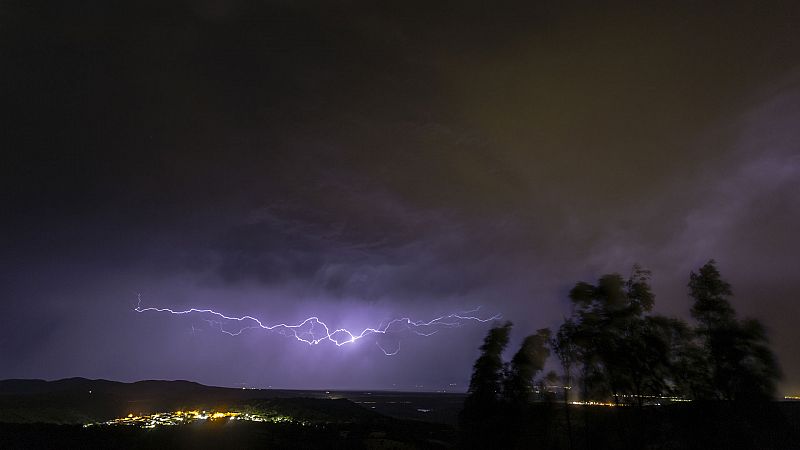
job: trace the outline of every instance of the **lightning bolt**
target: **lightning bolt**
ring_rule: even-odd
[[[195,314],[214,317],[204,319],[209,325],[230,336],[238,336],[247,330],[260,329],[277,332],[311,346],[328,341],[339,347],[350,344],[370,335],[384,335],[405,331],[409,331],[428,338],[443,328],[459,327],[469,322],[487,323],[502,318],[499,314],[486,318],[474,316],[480,309],[480,307],[467,311],[443,315],[430,320],[415,320],[405,317],[380,322],[377,327],[368,327],[359,332],[352,332],[345,328],[332,329],[316,316],[309,317],[300,322],[292,324],[286,323],[266,324],[257,318],[249,315],[241,316],[229,316],[211,309],[192,308],[184,310],[174,310],[169,308],[149,307],[142,307],[141,294],[137,294],[138,303],[134,310],[138,313],[152,312],[167,313],[175,315],[188,315]],[[377,342],[376,344],[386,356],[396,355],[399,351],[399,343],[396,350],[388,351]],[[239,323],[238,329],[233,330],[224,328],[226,323]]]

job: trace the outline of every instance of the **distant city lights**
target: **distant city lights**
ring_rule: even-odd
[[[173,426],[189,424],[194,422],[203,421],[236,420],[259,422],[284,423],[293,422],[305,425],[305,423],[295,421],[292,417],[280,415],[268,415],[257,413],[229,411],[202,411],[198,410],[165,412],[146,415],[139,415],[129,414],[125,417],[114,419],[108,421],[83,424],[84,428],[95,426],[132,426],[142,428],[154,428],[158,426]]]

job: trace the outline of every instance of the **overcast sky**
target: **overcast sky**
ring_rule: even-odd
[[[571,310],[566,294],[577,280],[593,281],[608,271],[627,275],[635,262],[652,269],[657,312],[688,318],[687,275],[712,257],[734,289],[736,310],[765,322],[785,373],[782,392],[800,391],[800,298],[800,4],[767,2],[632,2],[599,7],[596,2],[351,2],[227,1],[110,3],[21,1],[0,3],[0,124],[2,219],[0,234],[0,377],[146,379],[188,379],[210,384],[314,388],[464,388],[487,324],[470,323],[425,337],[402,332],[339,347],[327,342],[312,347],[273,332],[250,330],[235,338],[222,333],[202,316],[134,312],[139,293],[145,306],[212,309],[232,315],[253,315],[266,323],[297,322],[313,314],[336,328],[361,329],[395,317],[428,318],[481,306],[482,318],[499,313],[514,322],[513,343],[540,327],[556,327]],[[401,347],[398,355],[387,357],[375,344]]]

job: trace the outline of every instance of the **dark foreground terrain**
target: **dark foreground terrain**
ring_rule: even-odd
[[[209,387],[186,381],[152,381],[121,383],[101,380],[69,379],[52,382],[37,380],[0,380],[0,449],[33,448],[187,448],[335,448],[404,449],[425,448],[628,449],[800,449],[800,402],[777,402],[757,404],[693,403],[660,407],[624,408],[570,406],[570,423],[561,403],[540,403],[503,415],[494,415],[459,430],[456,423],[465,396],[457,394],[251,390]],[[281,421],[203,420],[186,425],[145,428],[121,425],[84,425],[122,417],[191,409],[214,411],[252,410]]]
[[[67,448],[84,449],[88,448],[109,449],[230,449],[265,448],[331,448],[338,449],[385,448],[406,449],[449,448],[454,437],[445,433],[440,429],[422,424],[334,424],[307,426],[288,424],[229,422],[144,429],[124,426],[85,428],[79,425],[33,424],[0,424],[0,449],[44,449]]]
[[[185,381],[146,381],[131,383],[75,378],[48,382],[41,380],[0,380],[0,449],[13,448],[255,448],[450,448],[456,440],[455,422],[464,398],[461,394],[427,394],[423,393],[300,391],[218,388]],[[280,418],[275,422],[254,422],[223,419],[194,422],[188,425],[148,428],[120,425],[82,425],[107,421],[131,415],[138,416],[180,410],[253,411],[268,417]]]
[[[666,406],[624,407],[584,406],[570,406],[570,423],[566,419],[565,408],[558,404],[534,404],[521,411],[496,415],[475,422],[459,431],[458,447],[479,449],[488,448],[551,449],[597,450],[602,449],[719,450],[740,449],[764,450],[768,449],[781,450],[800,449],[800,402],[767,402],[759,403],[693,402]]]

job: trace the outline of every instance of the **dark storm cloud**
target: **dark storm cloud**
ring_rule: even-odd
[[[299,349],[275,336],[255,334],[234,341],[205,331],[187,335],[194,323],[131,313],[137,291],[149,302],[181,306],[199,304],[289,321],[319,312],[348,324],[370,324],[393,315],[423,316],[481,305],[491,314],[501,312],[525,331],[556,324],[568,310],[565,293],[572,282],[641,263],[654,270],[658,310],[684,316],[689,308],[685,287],[688,271],[714,256],[736,289],[736,307],[769,325],[784,365],[787,388],[797,388],[800,366],[790,348],[799,337],[787,317],[796,317],[797,268],[798,111],[796,5],[752,3],[601,6],[568,2],[489,6],[474,2],[437,3],[211,2],[141,3],[113,7],[101,2],[57,7],[6,2],[0,11],[3,123],[3,191],[2,278],[8,311],[0,336],[0,376],[180,377],[227,384],[247,382],[302,387],[464,381],[483,329],[457,330],[430,340],[409,342],[413,354],[387,360],[366,350]],[[424,362],[436,363],[445,351],[450,363],[435,374]],[[242,367],[234,375],[219,367]]]

